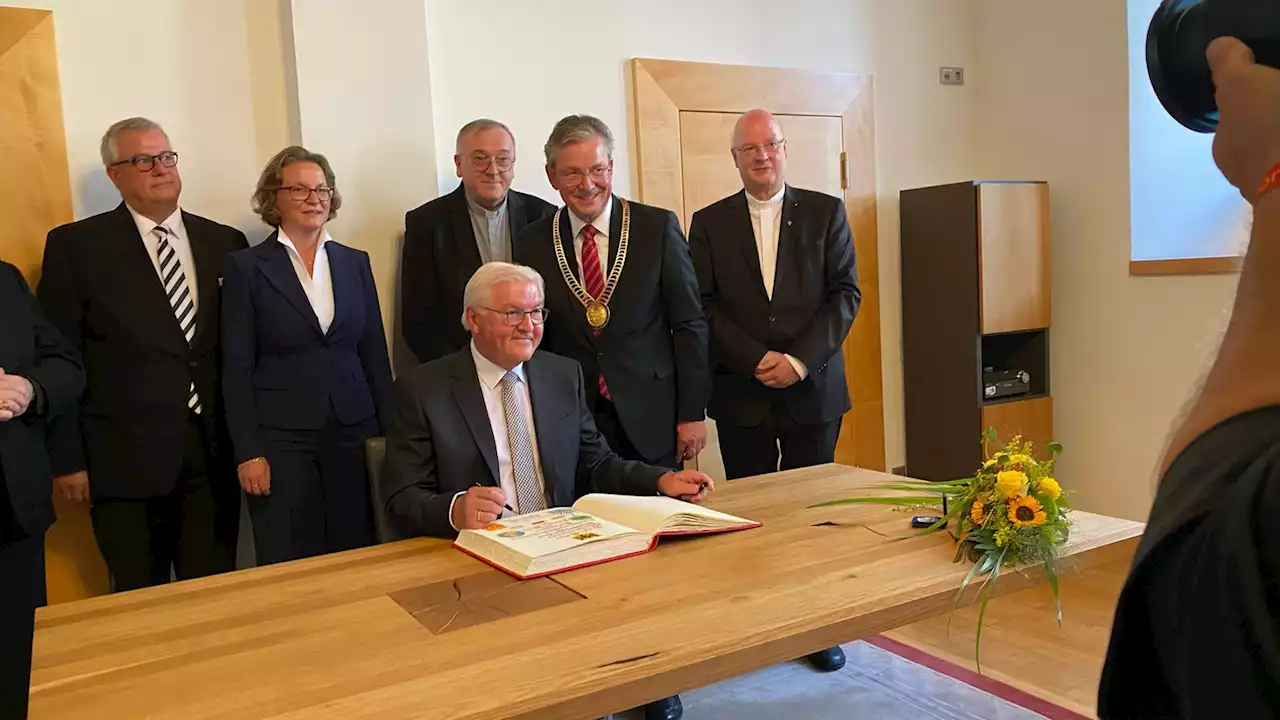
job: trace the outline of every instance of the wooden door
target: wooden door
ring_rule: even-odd
[[[884,420],[880,333],[873,99],[871,77],[863,74],[697,63],[639,58],[632,60],[636,155],[640,201],[673,210],[687,226],[693,212],[742,188],[729,151],[737,115],[754,108],[766,108],[779,117],[788,138],[788,183],[844,198],[853,234],[863,303],[842,351],[853,408],[844,418],[836,450],[836,462],[879,470],[885,469]],[[708,448],[697,460],[698,467],[718,478],[724,473],[713,427]]]

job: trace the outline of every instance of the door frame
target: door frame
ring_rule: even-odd
[[[872,469],[885,470],[884,414],[878,270],[877,197],[875,160],[873,82],[869,74],[702,63],[633,57],[631,65],[639,201],[674,211],[683,223],[687,213],[684,208],[680,112],[741,113],[759,106],[777,114],[833,116],[842,118],[844,199],[855,244],[862,306],[842,350],[853,408],[845,416],[836,451],[836,462]]]

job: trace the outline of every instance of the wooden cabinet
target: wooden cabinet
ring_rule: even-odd
[[[1032,399],[985,405],[981,412],[983,428],[994,428],[1001,442],[1006,442],[1018,435],[1033,443],[1035,456],[1040,459],[1047,459],[1047,444],[1053,440],[1052,431],[1052,398],[1047,396]]]
[[[995,427],[1002,443],[1019,433],[1036,444],[1039,453],[1052,438],[1052,409],[1049,366],[1051,304],[1049,187],[1041,182],[968,182],[902,191],[900,200],[903,336],[907,473],[931,481],[969,476],[982,461],[981,435],[986,427]],[[988,397],[983,377],[993,371],[1022,371],[1031,379],[1024,393],[1003,397]]]
[[[1045,328],[1050,325],[1050,287],[1048,241],[1049,234],[1048,187],[1042,183],[988,183],[977,185],[978,243],[982,295],[981,299],[982,333],[987,335]]]

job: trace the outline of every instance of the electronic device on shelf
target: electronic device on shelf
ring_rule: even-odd
[[[1030,392],[1031,375],[1022,369],[1005,369],[997,370],[992,367],[983,367],[984,400],[991,400],[1026,394]]]

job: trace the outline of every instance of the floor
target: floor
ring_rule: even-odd
[[[1094,717],[1097,683],[1110,630],[1111,617],[1133,549],[1120,548],[1107,563],[1088,570],[1064,573],[1061,584],[1064,617],[1061,629],[1051,621],[1051,598],[1043,585],[993,600],[987,610],[982,649],[982,685],[994,680],[998,693],[1028,705],[1052,704],[1043,715],[865,641],[844,646],[849,659],[845,669],[833,674],[818,673],[800,661],[779,665],[683,694],[687,720],[835,720],[844,718],[995,720],[1050,717]],[[912,657],[915,649],[941,661],[948,673],[963,675],[974,668],[973,643],[976,609],[968,608],[954,614],[949,634],[946,616],[926,620],[886,634],[887,644]],[[617,715],[614,720],[640,720],[641,712]]]

